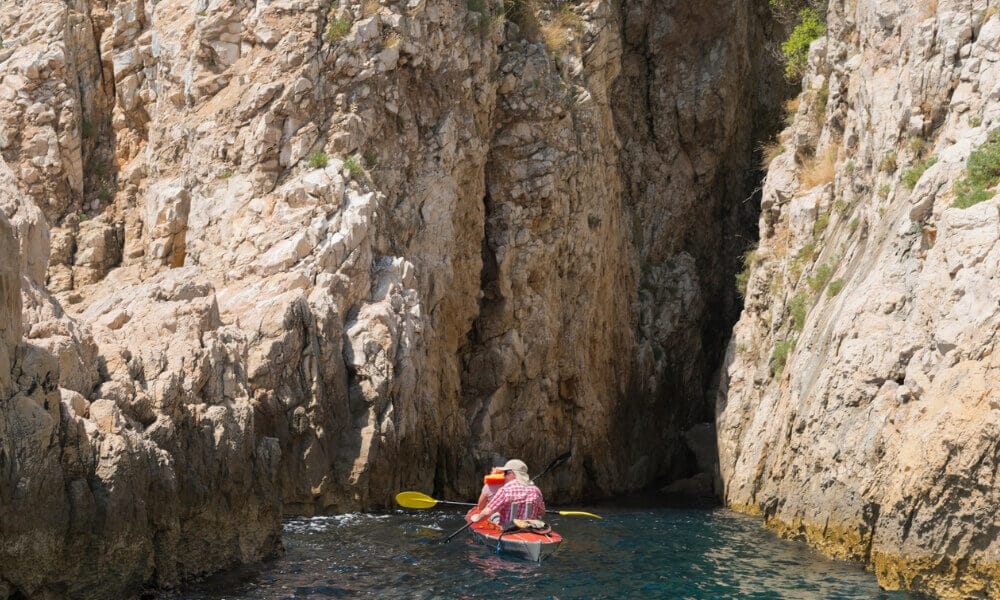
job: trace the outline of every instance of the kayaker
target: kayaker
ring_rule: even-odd
[[[501,467],[494,467],[491,471],[491,473],[484,476],[484,484],[476,508],[477,511],[482,511],[490,500],[505,483],[505,476]]]
[[[505,529],[511,526],[514,519],[526,520],[539,519],[545,512],[545,505],[541,491],[533,484],[528,473],[527,465],[522,461],[515,459],[507,462],[501,469],[504,474],[505,483],[488,502],[484,509],[474,512],[469,515],[470,520],[474,523],[495,514],[499,515],[498,524]]]

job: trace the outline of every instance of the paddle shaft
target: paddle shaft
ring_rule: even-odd
[[[437,503],[442,504],[446,504],[460,506],[478,506],[474,503],[460,502],[449,501],[437,500]]]
[[[445,538],[442,543],[446,543],[459,534],[469,528],[472,524],[471,520],[462,527]]]

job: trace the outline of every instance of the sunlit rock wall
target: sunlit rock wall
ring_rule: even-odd
[[[987,186],[980,203],[964,208],[956,206],[956,182],[966,179],[971,156],[1000,125],[1000,23],[995,2],[942,0],[935,2],[830,2],[827,36],[813,43],[809,68],[791,126],[783,132],[764,187],[759,247],[752,257],[746,305],[730,346],[725,384],[719,396],[717,423],[726,502],[737,508],[762,515],[780,532],[808,540],[831,555],[865,560],[887,588],[919,588],[947,598],[1000,597],[1000,493],[996,479],[1000,456],[1000,354],[996,353],[1000,318],[1000,215],[995,188]],[[998,142],[989,159],[997,170]]]

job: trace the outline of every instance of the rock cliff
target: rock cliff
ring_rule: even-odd
[[[170,586],[187,577],[267,556],[278,544],[281,516],[385,506],[400,488],[471,497],[482,472],[497,456],[520,457],[537,469],[568,448],[575,458],[545,483],[552,498],[614,494],[695,471],[683,432],[712,416],[704,397],[738,308],[729,276],[743,247],[754,184],[753,142],[776,88],[767,84],[775,71],[759,39],[769,13],[747,2],[628,2],[223,0],[40,0],[0,4],[0,516],[0,597],[119,597],[145,584]]]
[[[732,506],[757,514],[786,535],[803,538],[832,555],[866,561],[886,588],[917,588],[945,598],[1000,597],[1000,486],[1000,355],[997,344],[1000,321],[1000,216],[995,186],[1000,173],[1000,24],[995,1],[876,2],[830,1],[826,35],[813,43],[801,96],[790,107],[790,125],[779,137],[763,190],[759,248],[748,256],[746,304],[731,343],[717,405],[718,444],[725,499]]]

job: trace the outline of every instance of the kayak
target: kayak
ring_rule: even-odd
[[[545,533],[539,533],[524,530],[504,532],[495,524],[484,520],[471,525],[469,530],[474,540],[485,545],[498,554],[502,553],[535,562],[539,562],[556,551],[562,541],[562,537],[551,529]]]

